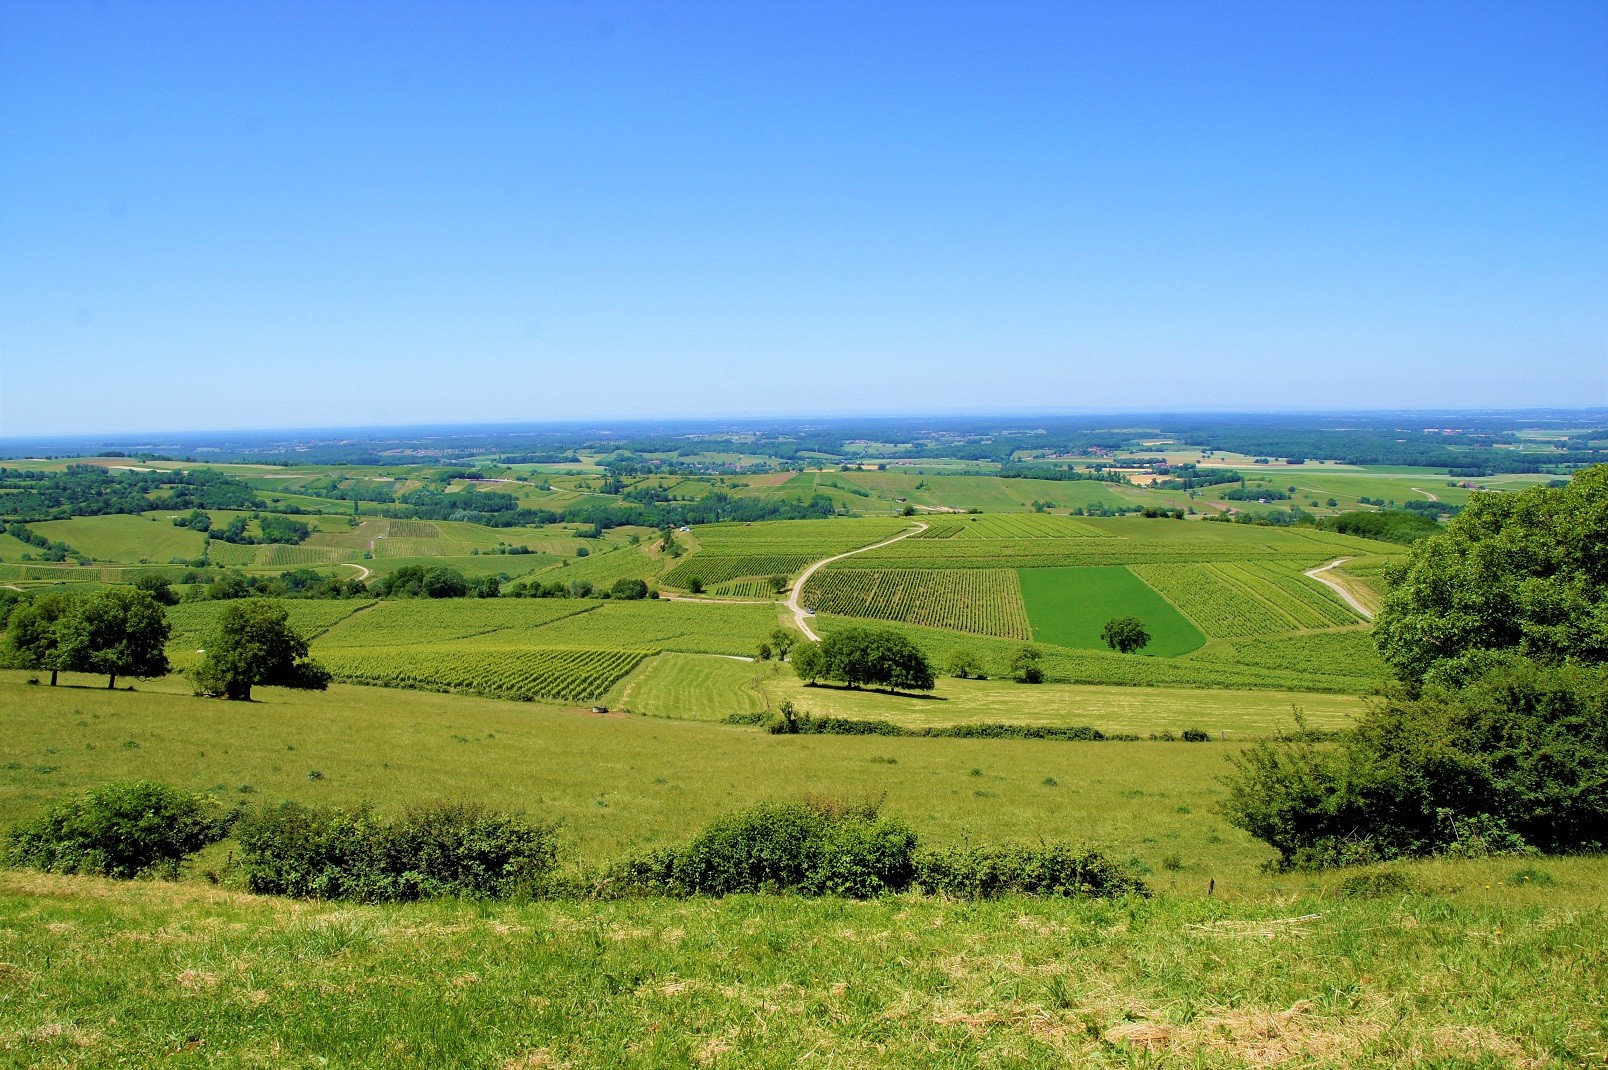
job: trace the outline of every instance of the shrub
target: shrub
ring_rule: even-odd
[[[1414,884],[1406,874],[1394,869],[1383,869],[1353,873],[1343,878],[1337,887],[1337,894],[1346,898],[1380,898],[1407,894],[1415,890]]]
[[[1204,730],[1191,728],[1183,730],[1181,734],[1182,740],[1186,742],[1208,742],[1211,738],[1208,732]]]
[[[1521,851],[1526,844],[1545,850],[1600,850],[1608,815],[1608,671],[1573,665],[1545,667],[1508,655],[1496,655],[1472,679],[1426,684],[1418,698],[1399,690],[1371,708],[1354,730],[1329,749],[1304,740],[1260,744],[1238,756],[1225,809],[1230,822],[1277,848],[1285,868],[1307,868],[1427,854],[1480,855]]]
[[[1041,663],[1042,653],[1038,648],[1030,645],[1024,645],[1012,656],[1009,667],[1012,678],[1018,683],[1035,684],[1040,683],[1045,679]]]
[[[922,852],[915,861],[915,881],[925,893],[983,900],[1009,894],[1072,896],[1110,896],[1147,893],[1142,880],[1120,864],[1114,863],[1097,853],[1062,845],[1043,845],[1038,847],[1006,846],[943,849]]]
[[[148,871],[175,878],[182,858],[226,836],[233,816],[206,795],[189,793],[154,782],[141,780],[107,784],[63,801],[8,834],[5,855],[8,864],[53,871],[131,879]]]
[[[235,829],[248,886],[254,892],[304,898],[403,901],[450,896],[478,899],[501,899],[535,894],[556,861],[556,840],[553,828],[529,823],[523,817],[463,804],[420,808],[397,820],[382,819],[366,808],[353,811],[288,802],[243,817]]]
[[[761,805],[713,822],[684,847],[663,849],[616,866],[611,881],[619,891],[675,895],[719,895],[776,892],[868,898],[909,888],[918,837],[901,821],[880,817],[877,805],[843,806],[817,800],[799,803]]]
[[[615,581],[609,591],[614,599],[638,600],[648,597],[648,585],[643,579],[623,578]]]

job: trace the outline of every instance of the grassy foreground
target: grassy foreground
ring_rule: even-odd
[[[1564,1067],[1602,1064],[1608,999],[1608,918],[1602,909],[1603,865],[1553,860],[1536,867],[1507,861],[1411,866],[1418,891],[1376,899],[1324,893],[1238,905],[1215,900],[1003,901],[974,905],[904,897],[868,902],[749,897],[704,901],[366,907],[281,901],[189,886],[0,873],[0,1058],[6,1066],[413,1067],[1046,1067],[1067,1065]]]

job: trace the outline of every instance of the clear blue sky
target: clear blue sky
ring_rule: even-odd
[[[919,411],[1582,405],[1608,403],[1608,3],[1586,3],[876,2],[177,3],[0,0],[0,435],[618,416]]]

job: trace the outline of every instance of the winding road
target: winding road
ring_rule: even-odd
[[[822,567],[838,560],[886,546],[917,534],[928,529],[929,525],[918,520],[911,529],[889,539],[830,557],[817,562],[805,570],[796,581],[785,603],[792,613],[796,625],[809,642],[819,641],[819,635],[809,626],[808,619],[809,615],[798,603],[799,596],[809,578]]]
[[[1336,581],[1326,577],[1322,574],[1343,564],[1351,558],[1339,558],[1325,565],[1306,571],[1305,575],[1327,586],[1337,594],[1352,608],[1366,619],[1373,620],[1373,613],[1360,603],[1349,591]]]

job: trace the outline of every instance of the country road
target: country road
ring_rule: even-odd
[[[360,571],[361,575],[357,577],[359,581],[366,583],[372,574],[372,570],[365,566],[352,562],[341,562],[341,564],[356,568]]]
[[[1337,582],[1322,575],[1322,574],[1343,564],[1351,558],[1340,558],[1325,565],[1306,571],[1305,575],[1325,585],[1335,592],[1352,608],[1367,620],[1373,620],[1373,614],[1356,599],[1350,592]]]
[[[928,529],[929,525],[917,520],[913,528],[889,539],[827,558],[815,563],[803,572],[795,583],[785,603],[793,614],[796,625],[809,641],[819,641],[819,637],[810,627],[807,621],[808,615],[798,602],[799,595],[806,583],[813,573],[828,564],[848,557],[892,544]]]
[[[1434,493],[1418,487],[1412,487],[1411,489],[1419,493],[1426,495],[1431,502],[1436,502],[1440,501],[1439,497]]]

